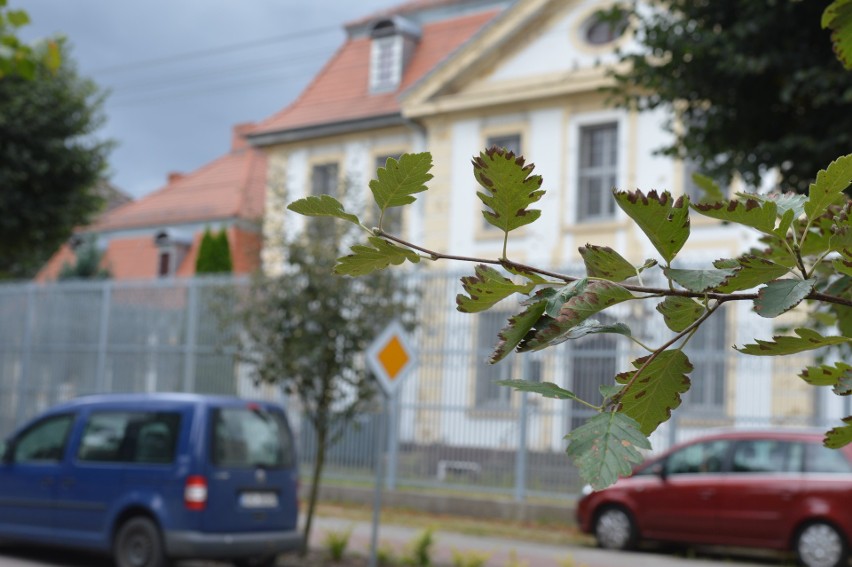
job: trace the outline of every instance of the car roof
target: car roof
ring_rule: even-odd
[[[47,412],[51,413],[65,411],[95,405],[118,404],[167,404],[204,405],[212,406],[239,403],[246,403],[271,404],[272,402],[239,398],[235,396],[174,392],[157,392],[155,393],[112,393],[84,395],[51,407]]]

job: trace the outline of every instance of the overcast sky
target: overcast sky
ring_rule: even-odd
[[[10,9],[24,8],[33,22],[20,32],[27,41],[59,33],[69,38],[80,73],[110,91],[105,108],[108,121],[101,133],[119,143],[111,155],[111,182],[135,198],[164,186],[169,171],[190,172],[228,151],[232,124],[264,119],[290,103],[345,39],[343,23],[402,2],[391,0],[10,0]]]

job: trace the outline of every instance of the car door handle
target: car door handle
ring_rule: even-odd
[[[716,491],[712,489],[706,489],[704,490],[700,490],[698,493],[700,499],[705,500],[709,500],[715,495]]]

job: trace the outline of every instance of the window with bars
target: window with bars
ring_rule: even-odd
[[[311,173],[311,195],[316,196],[325,194],[337,197],[338,195],[339,181],[338,164],[334,162],[320,164],[314,165]]]
[[[600,386],[612,386],[617,372],[617,340],[613,335],[603,334],[593,334],[574,341],[569,341],[569,355],[571,359],[571,389],[579,398],[595,404],[601,400]],[[595,414],[593,410],[582,404],[572,401],[570,430],[578,427]],[[611,323],[606,319],[601,317],[601,323]]]
[[[511,388],[499,385],[495,381],[512,379],[513,363],[509,360],[504,360],[497,364],[489,364],[487,360],[498,340],[498,333],[506,324],[511,314],[506,311],[487,311],[477,315],[478,322],[476,360],[477,359],[475,393],[475,406],[482,409],[495,408],[506,408],[510,406]]]
[[[618,170],[618,127],[616,123],[611,123],[580,128],[580,150],[578,174],[578,222],[611,219],[615,213],[615,203],[610,191],[616,186]]]
[[[691,388],[683,397],[684,403],[693,408],[706,410],[713,413],[718,413],[724,410],[726,384],[726,364],[728,352],[725,318],[717,314],[704,322],[687,344],[684,351],[694,368],[690,376]]]

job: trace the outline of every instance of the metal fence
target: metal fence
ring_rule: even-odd
[[[573,496],[579,488],[579,478],[565,455],[565,435],[591,415],[584,405],[516,393],[493,382],[510,377],[555,382],[594,402],[600,400],[599,388],[629,367],[630,360],[643,354],[637,343],[617,335],[596,335],[531,354],[511,357],[494,366],[485,362],[514,305],[472,316],[455,310],[459,274],[423,270],[409,274],[405,284],[418,292],[418,323],[411,340],[417,349],[418,364],[402,385],[389,417],[388,438],[380,440],[387,459],[387,482],[390,487],[418,487],[498,492],[519,500],[540,496],[548,499]],[[297,430],[303,464],[310,465],[316,440],[295,403],[273,387],[256,388],[235,358],[234,329],[222,324],[221,313],[227,313],[236,294],[221,293],[224,289],[246,287],[246,279],[209,277],[151,282],[85,282],[47,285],[19,284],[0,285],[0,434],[7,435],[15,426],[55,403],[81,394],[116,391],[194,391],[276,399],[288,405]],[[792,357],[777,359],[739,355],[729,346],[772,335],[771,323],[748,312],[745,305],[726,313],[689,343],[693,387],[672,419],[651,437],[656,451],[713,427],[819,425],[849,409],[795,377],[808,359]],[[361,415],[340,442],[329,449],[326,477],[368,481],[374,477],[380,414]],[[669,333],[648,306],[636,303],[618,306],[612,316],[630,325],[633,336],[650,345]]]

